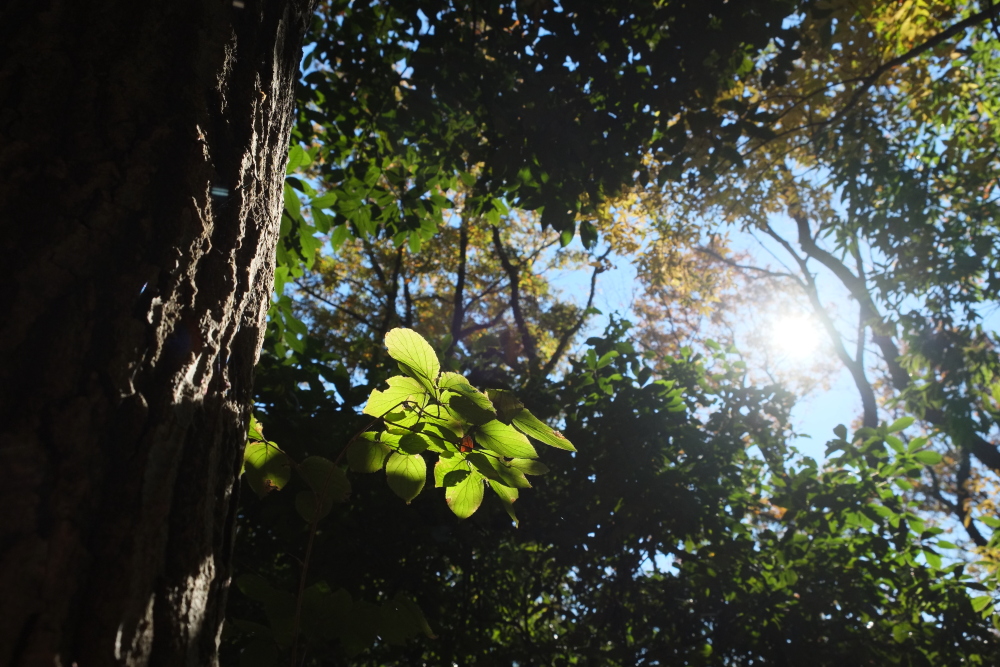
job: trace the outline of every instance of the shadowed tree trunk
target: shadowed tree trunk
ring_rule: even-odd
[[[0,218],[5,278],[0,300],[0,518],[0,665],[208,665],[214,663],[229,574],[237,479],[251,398],[252,371],[259,351],[272,281],[285,163],[301,44],[313,0],[172,0],[161,2],[110,0],[0,0]]]

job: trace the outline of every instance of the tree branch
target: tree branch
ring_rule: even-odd
[[[380,340],[386,334],[394,316],[398,317],[397,303],[400,276],[402,271],[403,255],[405,246],[401,246],[397,251],[396,260],[393,269],[392,277],[387,286],[385,313],[382,323],[378,331]]]
[[[844,346],[842,337],[820,301],[815,279],[808,269],[807,260],[797,254],[789,242],[775,232],[769,224],[762,229],[784,248],[795,260],[799,267],[806,285],[806,292],[815,313],[820,319],[826,330],[837,355],[850,373],[861,396],[863,409],[863,426],[874,428],[878,426],[877,403],[873,388],[867,379],[863,365],[851,357]]]
[[[311,297],[329,306],[346,314],[372,329],[374,327],[369,320],[363,316],[349,309],[342,306],[322,295],[317,293],[310,287],[296,280],[294,284],[300,289]]]
[[[577,334],[588,316],[588,312],[592,306],[594,300],[598,275],[604,271],[603,263],[611,251],[610,247],[599,258],[591,277],[589,294],[586,306],[575,324],[564,332],[560,338],[555,351],[540,373],[540,377],[544,378],[550,374],[564,354],[573,336]]]
[[[459,231],[459,259],[453,303],[453,313],[450,331],[452,339],[445,353],[449,356],[458,344],[465,316],[464,293],[467,259],[468,233],[468,219],[463,215],[461,219]]]
[[[529,362],[529,369],[538,369],[539,363],[535,342],[527,326],[520,304],[519,277],[519,269],[512,264],[507,256],[497,226],[492,226],[493,243],[503,268],[507,274],[510,281],[510,306],[522,341],[522,345]]]

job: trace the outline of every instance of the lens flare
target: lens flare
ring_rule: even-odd
[[[815,320],[807,316],[798,314],[780,316],[774,320],[771,329],[771,345],[775,352],[789,359],[798,360],[806,360],[816,352],[821,342],[821,331]]]

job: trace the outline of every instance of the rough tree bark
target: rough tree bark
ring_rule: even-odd
[[[215,662],[229,572],[237,477],[251,398],[252,370],[258,355],[271,288],[285,162],[302,39],[311,14],[311,0],[171,0],[159,3],[115,0],[0,0],[0,218],[5,276],[0,298],[0,527],[0,665],[208,665]]]

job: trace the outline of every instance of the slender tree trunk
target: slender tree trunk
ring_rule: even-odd
[[[4,276],[0,307],[0,665],[213,665],[228,583],[238,473],[251,397],[252,371],[260,349],[272,278],[294,86],[311,0],[0,0],[0,218]]]

